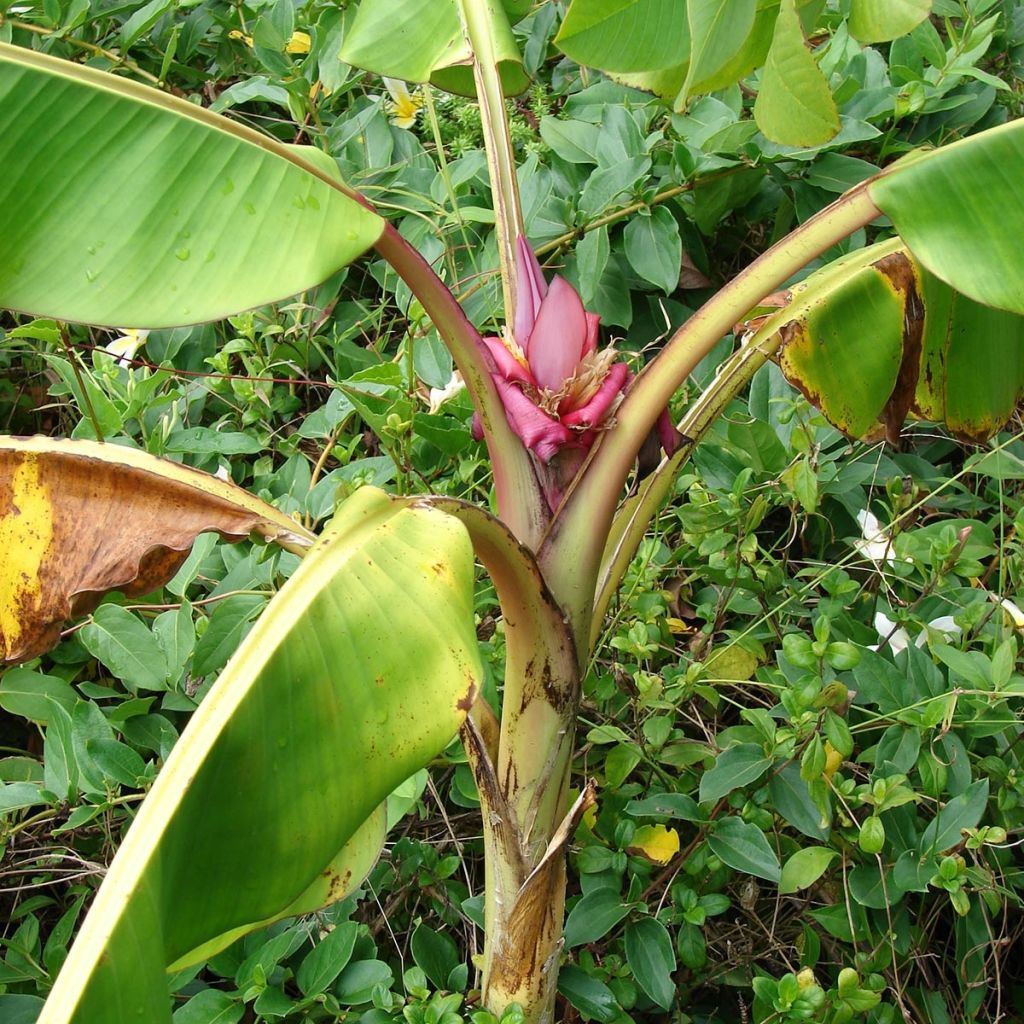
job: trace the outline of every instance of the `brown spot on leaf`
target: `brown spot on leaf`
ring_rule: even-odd
[[[920,369],[925,316],[925,309],[920,293],[920,284],[915,267],[903,252],[895,252],[875,262],[873,266],[888,279],[903,300],[904,310],[901,360],[893,390],[880,415],[888,441],[895,446],[899,445],[901,428],[913,405]]]
[[[477,699],[478,688],[474,679],[471,678],[469,688],[465,695],[458,700],[456,706],[459,710],[468,713]]]

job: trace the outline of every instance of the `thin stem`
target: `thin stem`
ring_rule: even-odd
[[[745,271],[726,285],[674,334],[658,357],[640,374],[618,410],[616,427],[602,435],[588,469],[581,475],[556,518],[540,554],[542,569],[559,602],[570,614],[582,659],[586,656],[597,576],[607,537],[619,499],[640,447],[675,391],[723,335],[764,296],[774,291],[807,263],[856,230],[881,215],[864,186],[860,184],[759,257]]]
[[[515,158],[511,140],[490,20],[491,16],[486,0],[460,0],[460,12],[464,29],[474,55],[474,77],[483,130],[483,137],[490,178],[506,319],[511,317],[516,307],[515,243],[518,235],[525,234],[519,197]]]
[[[417,250],[409,244],[391,224],[387,224],[374,248],[395,270],[417,297],[448,347],[468,389],[480,418],[492,465],[498,503],[506,523],[518,540],[532,550],[536,548],[546,526],[546,504],[527,450],[511,429],[491,374],[491,359],[478,332],[452,294]]]
[[[157,86],[163,85],[159,78],[151,74],[129,59],[112,52],[92,43],[69,36],[64,36],[63,41],[71,45],[108,59],[116,66],[124,67],[133,73]],[[13,28],[34,33],[40,35],[51,35],[58,31],[15,19],[7,18],[0,12],[0,25],[7,24]]]
[[[101,443],[105,440],[103,432],[79,367],[76,354],[72,349],[69,343],[64,328],[60,332],[60,338],[81,394],[81,398],[87,417],[90,421],[96,435],[96,439]]]

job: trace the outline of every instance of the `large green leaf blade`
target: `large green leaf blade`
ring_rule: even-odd
[[[777,361],[785,374],[833,424],[851,436],[873,439],[884,434],[895,442],[907,414],[943,423],[955,435],[980,443],[995,434],[1012,415],[1024,392],[1024,317],[978,303],[956,291],[919,264],[899,238],[857,251],[811,275],[785,294],[785,307],[762,322],[753,321],[749,344],[777,347]]]
[[[362,0],[353,23],[344,40],[341,57],[347,62],[389,77],[416,82],[430,82],[443,89],[462,95],[475,96],[472,53],[463,28],[460,5],[470,0]],[[472,0],[486,5],[502,87],[507,96],[523,92],[529,83],[508,19],[520,15],[522,5],[498,0]]]
[[[336,523],[274,599],[190,722],[121,846],[43,1012],[39,1024],[122,1024],[125,1020],[170,1021],[165,968],[185,961],[213,938],[269,920],[292,907],[306,908],[309,889],[390,791],[444,748],[465,717],[481,678],[472,614],[473,553],[465,530],[455,519],[437,510],[392,502],[379,492],[364,488],[344,506]]]
[[[1024,314],[1024,263],[1021,259],[1020,240],[1024,235],[1024,211],[1020,170],[1024,165],[1024,120],[1018,120],[896,165],[870,183],[868,189],[871,198],[891,219],[916,258],[945,282],[977,302]]]
[[[187,102],[130,81],[21,48],[0,43],[0,285],[0,307],[107,326],[160,327],[200,322],[287,297],[324,280],[376,241],[384,222],[320,169],[273,140]]]

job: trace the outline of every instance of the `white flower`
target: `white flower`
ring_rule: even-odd
[[[997,594],[989,592],[989,598],[1003,609],[1010,618],[1015,628],[1020,629],[1024,629],[1024,613],[1018,605],[1008,598],[1001,598]]]
[[[431,388],[429,392],[429,413],[434,414],[438,412],[442,405],[466,388],[466,386],[459,371],[455,370],[444,388]]]
[[[145,342],[150,332],[144,329],[124,329],[124,333],[113,340],[105,346],[105,351],[118,358],[118,365],[123,368],[128,368],[131,361]]]
[[[855,515],[861,530],[863,539],[854,542],[854,548],[859,551],[877,565],[891,564],[897,560],[893,552],[893,540],[887,531],[883,529],[877,518],[868,510],[862,510]]]
[[[405,82],[397,79],[384,77],[383,81],[390,97],[386,104],[391,123],[398,127],[407,129],[412,128],[416,121],[418,113],[424,102],[420,89],[410,90]]]
[[[874,626],[880,638],[880,644],[868,645],[868,649],[876,651],[887,642],[889,647],[894,655],[910,646],[911,641],[908,631],[880,611],[874,616]],[[952,616],[947,615],[935,618],[927,623],[925,629],[920,632],[914,641],[914,645],[920,648],[925,646],[932,632],[938,633],[942,641],[949,641],[962,632],[961,628],[957,625]]]

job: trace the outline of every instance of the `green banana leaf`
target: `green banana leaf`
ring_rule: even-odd
[[[376,241],[385,224],[319,164],[319,155],[306,159],[291,148],[186,101],[110,74],[6,44],[0,46],[0,307],[98,325],[153,328],[202,322],[290,296],[324,280]]]
[[[821,9],[814,0],[735,0],[726,5],[719,0],[573,0],[555,41],[568,56],[577,62],[602,69],[620,82],[661,95],[681,112],[696,95],[726,88],[764,65],[755,113],[759,129],[770,139],[789,145],[821,145],[839,132],[838,114],[827,82],[803,38]]]
[[[791,288],[780,311],[750,324],[749,345],[779,346],[776,358],[786,377],[837,427],[852,436],[870,439],[883,435],[895,442],[907,414],[945,424],[954,435],[979,444],[997,432],[1013,413],[1024,392],[1024,317],[978,303],[954,290],[918,263],[906,245],[898,238],[857,251],[817,272]]]
[[[346,62],[389,77],[415,82],[429,82],[444,90],[466,96],[476,96],[472,62],[473,56],[464,28],[465,8],[482,7],[486,21],[490,25],[496,61],[505,96],[515,95],[525,90],[529,83],[509,21],[521,17],[529,5],[517,0],[362,0],[352,26],[344,40],[341,55]]]
[[[868,183],[869,198],[888,215],[917,260],[949,285],[978,302],[1024,315],[1024,263],[1019,245],[1024,234],[1024,204],[1021,199],[1024,170],[1024,120],[1017,120],[926,154],[914,153]]]
[[[137,1020],[155,1024],[171,1020],[166,972],[222,947],[242,931],[341,894],[347,885],[344,875],[367,870],[382,838],[377,807],[397,785],[444,749],[464,719],[482,679],[472,613],[473,555],[467,532],[455,519],[438,510],[395,501],[366,487],[352,497],[258,622],[196,712],[128,831],[40,1017],[40,1024],[117,1024]]]

